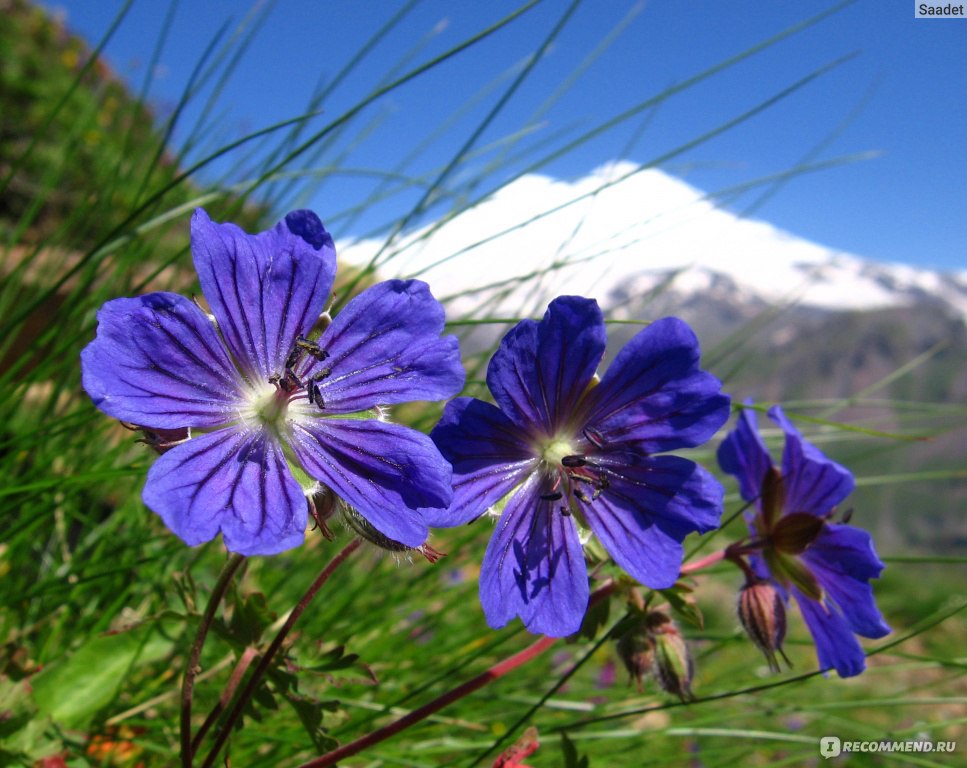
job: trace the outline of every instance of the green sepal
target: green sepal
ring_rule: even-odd
[[[773,548],[768,548],[763,551],[763,555],[773,577],[786,587],[794,586],[805,596],[818,601],[823,599],[823,591],[815,577],[805,564],[797,556],[779,552]]]
[[[678,582],[671,587],[658,591],[665,599],[676,616],[699,629],[704,629],[704,618],[693,595],[694,590],[688,585],[682,582]]]
[[[800,554],[808,548],[817,538],[825,525],[825,519],[816,515],[805,512],[785,514],[776,524],[772,530],[770,540],[775,549],[785,554]]]

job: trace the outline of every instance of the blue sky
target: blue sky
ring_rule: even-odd
[[[741,125],[672,157],[659,167],[710,193],[724,190],[807,163],[870,152],[868,159],[798,176],[775,190],[765,187],[728,202],[730,210],[759,217],[800,236],[871,259],[967,270],[967,21],[915,20],[913,2],[859,0],[818,24],[642,112],[541,168],[540,172],[571,180],[612,159],[651,162],[746,112],[816,70],[843,57],[852,57]],[[558,37],[474,146],[489,149],[456,173],[455,180],[487,173],[490,186],[621,113],[834,4],[825,1],[587,0],[578,6]],[[443,124],[447,129],[400,171],[416,175],[440,169],[464,144],[570,5],[562,0],[544,0],[503,30],[368,107],[321,157],[304,161],[315,166],[340,160],[346,167],[389,172]],[[376,29],[406,5],[403,0],[280,0],[265,6],[254,39],[234,66],[210,114],[203,109],[212,84],[186,109],[175,140],[183,140],[200,115],[204,116],[203,142],[209,148],[303,112],[315,88],[331,79]],[[430,59],[518,8],[523,2],[424,0],[413,6],[353,73],[334,89],[309,129],[319,129],[359,101],[402,62],[397,74]],[[164,117],[178,100],[203,52],[227,20],[229,33],[252,6],[246,1],[206,0],[177,5],[148,93]],[[107,48],[107,57],[120,75],[139,86],[170,9],[169,3],[136,0]],[[123,3],[58,0],[44,4],[65,11],[69,28],[94,43],[105,33]],[[309,204],[327,219],[365,197],[374,182],[342,174],[332,177],[299,204]],[[342,236],[359,235],[415,202],[419,192],[413,191],[355,217],[341,216]],[[507,158],[493,145],[531,125]],[[244,161],[237,154],[215,168],[225,173]],[[490,172],[487,164],[503,156],[500,169]]]

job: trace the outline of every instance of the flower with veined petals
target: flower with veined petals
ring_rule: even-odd
[[[737,477],[742,498],[756,505],[749,522],[752,539],[745,549],[758,550],[751,558],[756,578],[766,579],[776,586],[785,601],[793,595],[816,645],[820,666],[825,670],[834,668],[842,678],[857,675],[865,669],[865,655],[854,634],[876,639],[890,632],[875,603],[870,580],[879,576],[884,566],[877,556],[870,533],[845,524],[829,522],[837,506],[854,490],[854,475],[805,440],[777,405],[769,410],[769,416],[786,433],[781,470],[776,468],[758,432],[755,411],[743,409],[736,427],[722,443],[717,454],[722,470]]]
[[[600,381],[595,371],[605,351],[606,331],[602,314],[595,300],[566,295],[551,302],[542,321],[523,320],[504,337],[488,368],[487,383],[497,405],[466,397],[450,401],[431,436],[454,469],[454,499],[447,512],[433,511],[426,516],[431,526],[454,526],[469,522],[506,498],[482,565],[480,595],[488,624],[497,629],[519,615],[531,632],[563,637],[578,630],[588,604],[589,588],[579,526],[590,528],[621,568],[654,589],[672,586],[680,572],[683,539],[691,532],[712,530],[719,524],[723,491],[720,484],[696,463],[677,456],[653,454],[705,443],[728,418],[729,400],[714,377],[699,369],[699,344],[687,324],[673,317],[659,320],[637,334],[616,357]]]
[[[450,467],[426,435],[384,420],[380,407],[408,401],[444,399],[460,390],[464,378],[455,337],[441,337],[445,312],[422,281],[380,282],[353,298],[314,342],[306,338],[326,306],[337,266],[333,241],[314,212],[294,211],[273,229],[251,236],[232,224],[216,224],[199,208],[191,220],[191,247],[199,280],[213,317],[181,295],[163,292],[109,301],[99,310],[97,336],[82,353],[83,386],[98,408],[109,415],[161,434],[193,434],[165,450],[149,471],[142,498],[189,546],[209,541],[221,532],[227,549],[242,554],[274,554],[302,543],[308,518],[307,494],[292,472],[310,477],[350,505],[382,534],[406,546],[419,547],[428,535],[423,510],[445,508],[451,499]]]

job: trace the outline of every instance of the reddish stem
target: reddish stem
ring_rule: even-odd
[[[361,545],[362,540],[354,539],[333,558],[316,578],[304,595],[294,607],[283,625],[262,657],[215,737],[214,743],[203,764],[203,768],[211,768],[223,746],[232,732],[237,721],[270,666],[275,655],[282,645],[289,632],[320,589],[345,559]]]
[[[182,685],[180,727],[182,765],[186,768],[192,768],[193,754],[191,735],[191,725],[194,681],[198,671],[201,652],[218,607],[234,575],[245,559],[243,555],[233,554],[224,567],[209,597],[209,601],[198,627],[197,633],[190,651]]]
[[[191,744],[192,753],[195,753],[207,733],[230,703],[247,670],[258,655],[258,648],[250,647],[245,649],[231,674],[228,682],[217,703],[193,738]]]
[[[392,736],[437,712],[455,701],[504,676],[518,667],[538,656],[560,639],[545,636],[523,650],[491,667],[486,671],[397,720],[360,738],[326,754],[302,764],[299,768],[326,768],[345,758],[356,754]],[[601,587],[593,593],[589,602],[589,607],[612,591],[614,585],[610,582]]]
[[[340,760],[358,753],[388,738],[435,713],[452,703],[501,677],[537,656],[558,641],[559,638],[543,637],[522,651],[495,665],[481,674],[446,693],[422,707],[391,723],[320,757],[303,764],[300,768],[323,768],[334,765]]]
[[[719,551],[698,560],[683,564],[680,571],[681,575],[693,573],[719,562],[725,558],[728,551],[724,549]]]

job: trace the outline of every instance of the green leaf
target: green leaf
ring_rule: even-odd
[[[579,756],[578,750],[566,733],[561,732],[561,743],[564,762],[564,768],[589,768],[589,758],[586,756]]]
[[[245,647],[257,645],[261,639],[264,632],[276,618],[276,614],[269,609],[264,594],[257,592],[246,596],[237,602],[228,627],[228,631],[231,639]]]
[[[16,682],[6,677],[0,677],[0,762],[4,765],[20,762],[28,764],[48,753],[56,750],[56,744],[43,738],[44,733],[51,724],[50,719],[39,715],[36,705],[31,696],[31,688],[29,682],[25,681]]]
[[[339,645],[324,654],[318,662],[305,668],[315,672],[324,672],[344,669],[353,666],[357,662],[359,658],[358,654],[353,653],[345,654],[345,645]]]
[[[603,599],[594,604],[587,610],[580,629],[576,637],[594,640],[598,634],[606,625],[608,620],[610,609],[610,600]]]
[[[704,618],[692,594],[692,588],[680,582],[667,589],[658,590],[668,603],[674,614],[682,620],[700,629],[704,629]]]
[[[50,716],[58,725],[66,728],[83,729],[97,712],[112,703],[130,672],[137,667],[159,660],[170,653],[174,641],[161,636],[154,621],[138,625],[131,630],[97,636],[88,641],[72,654],[51,664],[30,679],[39,712]]]
[[[294,694],[290,694],[285,697],[296,713],[320,755],[337,747],[339,742],[328,735],[328,731],[322,725],[324,712],[330,712],[337,711],[341,706],[338,701],[319,701],[311,698]]]

